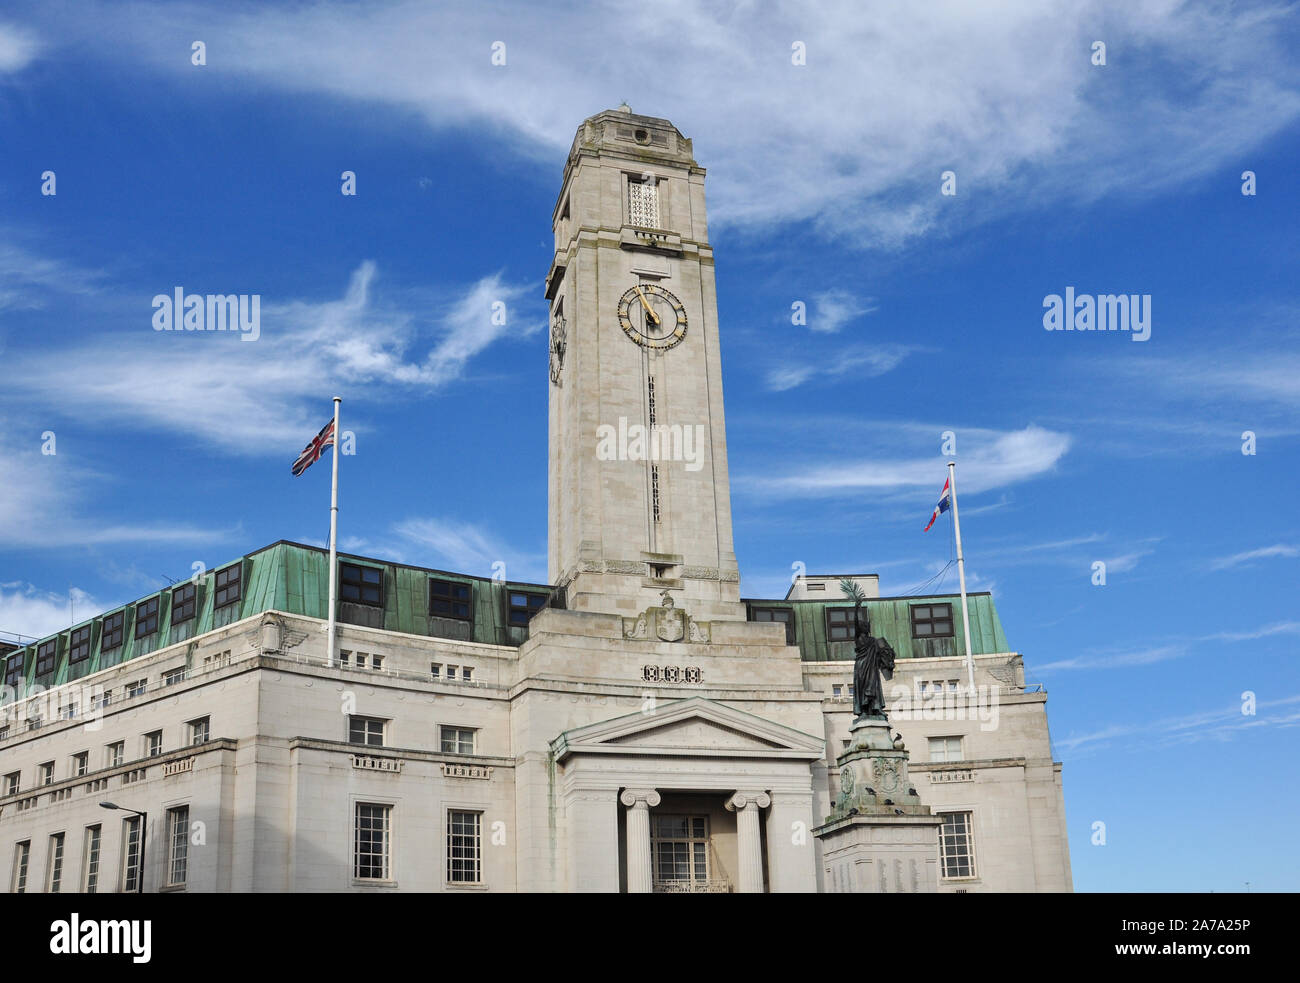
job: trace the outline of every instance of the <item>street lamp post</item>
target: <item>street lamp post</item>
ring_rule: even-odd
[[[145,868],[145,848],[147,829],[147,812],[129,809],[108,801],[102,801],[100,805],[104,809],[125,811],[141,817],[139,860],[139,870],[137,874],[137,893],[143,894],[143,884]]]

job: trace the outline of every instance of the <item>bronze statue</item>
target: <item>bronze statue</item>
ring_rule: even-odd
[[[871,636],[870,614],[862,610],[865,597],[858,585],[844,580],[841,586],[845,594],[855,599],[854,617],[855,633],[854,698],[855,720],[870,718],[886,719],[882,675],[886,681],[892,678],[896,655],[892,647],[885,639]]]

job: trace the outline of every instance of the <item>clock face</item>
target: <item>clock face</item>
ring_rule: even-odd
[[[679,344],[684,338],[687,328],[687,316],[681,301],[672,293],[655,283],[642,283],[634,286],[624,293],[618,304],[618,317],[620,325],[629,338],[643,347],[655,350],[668,350]]]
[[[567,324],[562,314],[557,311],[553,318],[550,341],[550,377],[553,384],[559,384],[566,349],[567,337]]]

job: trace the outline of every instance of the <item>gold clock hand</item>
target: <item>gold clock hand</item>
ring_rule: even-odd
[[[657,327],[661,325],[661,319],[655,312],[648,303],[640,287],[636,285],[635,289],[647,313],[653,320]]]

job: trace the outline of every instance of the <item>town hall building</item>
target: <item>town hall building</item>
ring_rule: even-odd
[[[718,313],[701,168],[687,139],[667,120],[633,114],[626,106],[584,120],[571,147],[553,217],[555,254],[544,284],[550,307],[548,584],[515,583],[340,553],[337,652],[327,651],[329,552],[283,540],[34,643],[0,648],[0,874],[10,892],[253,891],[581,892],[1070,891],[1071,879],[1061,776],[1048,736],[1045,691],[1025,684],[1022,656],[1011,648],[989,593],[968,596],[974,687],[967,675],[965,626],[954,595],[881,597],[874,575],[802,575],[783,599],[744,598],[733,545]],[[858,852],[831,848],[840,826],[861,820],[839,765],[853,741],[854,619],[842,581],[856,585],[872,628],[898,655],[887,689],[891,753],[905,751],[898,786],[870,790],[899,817],[868,822]]]

